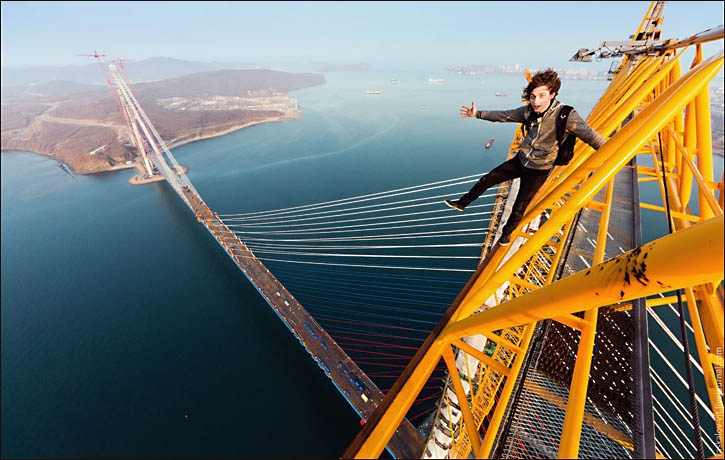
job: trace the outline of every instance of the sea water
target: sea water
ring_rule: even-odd
[[[52,159],[25,152],[2,153],[2,457],[339,457],[359,429],[359,417],[165,182],[133,187],[126,182],[136,170],[70,177]],[[517,75],[444,76],[444,84],[429,84],[425,72],[352,72],[326,74],[327,84],[289,93],[300,100],[300,119],[254,126],[225,136],[177,147],[173,152],[208,205],[220,214],[263,211],[357,196],[485,172],[503,161],[516,125],[459,118],[459,109],[475,100],[478,109],[517,108],[525,79]],[[559,99],[586,116],[609,83],[602,81],[565,81]],[[645,242],[667,232],[655,215],[643,229]],[[490,138],[497,139],[490,150],[483,147]],[[366,90],[382,91],[381,95],[365,95]]]

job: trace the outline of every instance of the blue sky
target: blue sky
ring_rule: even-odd
[[[367,62],[382,68],[399,65],[420,68],[461,64],[519,64],[529,67],[574,67],[587,65],[566,62],[579,48],[596,46],[602,40],[624,40],[635,31],[650,3],[646,1],[621,2],[223,2],[28,2],[3,1],[1,5],[2,37],[2,66],[25,66],[86,64],[85,58],[75,56],[95,49],[112,57],[143,59],[154,56],[203,61],[249,62],[266,64],[318,62],[341,63]],[[723,2],[678,2],[665,4],[664,37],[683,37],[722,24]],[[705,46],[705,54],[710,55],[722,48],[722,40]],[[600,70],[608,68],[609,60],[587,66]]]

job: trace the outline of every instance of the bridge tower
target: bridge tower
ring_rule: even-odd
[[[147,179],[151,178],[154,176],[159,176],[158,169],[153,166],[148,154],[145,143],[139,131],[137,118],[134,115],[129,104],[130,99],[125,92],[126,87],[123,83],[122,78],[115,64],[108,65],[112,81],[112,86],[120,97],[116,98],[125,117],[129,122],[132,138],[137,148],[138,153],[140,153],[146,173]]]
[[[652,458],[666,455],[667,449],[659,442],[651,384],[660,382],[647,355],[652,339],[647,330],[647,319],[654,308],[669,304],[677,313],[683,335],[672,340],[683,349],[687,380],[679,376],[690,396],[680,403],[685,422],[681,429],[700,458],[704,457],[703,439],[714,458],[723,456],[723,219],[725,176],[718,183],[713,176],[709,84],[723,69],[723,51],[705,59],[701,44],[725,37],[722,25],[684,39],[661,39],[663,2],[653,1],[631,40],[603,43],[594,50],[580,49],[572,60],[587,61],[593,57],[624,57],[605,92],[587,118],[587,123],[609,140],[597,152],[579,142],[570,164],[556,167],[529,206],[508,247],[497,245],[497,225],[506,215],[492,217],[481,264],[346,451],[342,458],[377,458],[441,360],[449,371],[449,381],[439,408],[453,414],[441,423],[445,443],[435,439],[444,452],[421,452],[421,457],[471,458],[514,457],[575,458]],[[640,215],[642,208],[664,213],[670,233],[652,242],[642,241]],[[687,335],[694,336],[694,351],[704,384],[698,396],[691,377]],[[663,205],[640,201],[639,184],[652,181],[659,185]],[[698,412],[708,415],[716,435],[707,437],[698,420]],[[681,71],[680,59],[685,48],[695,47],[695,60]],[[495,209],[504,211],[510,184],[503,184]],[[519,129],[508,153],[512,155],[523,138]],[[482,337],[485,349],[471,343],[473,337]],[[660,357],[668,365],[683,355]]]

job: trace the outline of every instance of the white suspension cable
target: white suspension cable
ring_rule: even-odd
[[[434,201],[419,204],[394,207],[384,209],[367,211],[340,214],[328,216],[299,219],[295,219],[284,221],[257,223],[240,223],[234,222],[227,225],[250,227],[275,227],[280,225],[293,227],[326,224],[350,222],[398,217],[436,213],[451,213],[450,208],[444,208],[427,211],[421,211],[410,213],[405,213],[343,220],[335,221],[316,222],[303,224],[297,224],[285,225],[291,222],[295,222],[311,220],[315,220],[340,217],[346,217],[358,214],[373,213],[416,207],[429,206],[435,204],[441,205],[443,203],[435,199]],[[493,202],[484,204],[469,206],[468,209],[482,207],[493,207]]]
[[[254,252],[282,255],[295,255],[312,256],[335,257],[352,257],[385,258],[409,258],[438,259],[478,259],[478,256],[437,256],[427,255],[423,256],[419,255],[388,255],[366,254],[348,254],[326,253],[299,252],[285,251],[279,251],[263,249],[259,249]]]
[[[254,238],[256,237],[245,238],[245,241],[271,241],[286,242],[307,241],[312,242],[335,241],[358,241],[375,240],[396,239],[419,238],[451,237],[472,236],[481,236],[483,232],[480,227],[475,228],[437,231],[429,232],[405,233],[370,236],[352,236],[342,237],[320,238],[294,239]],[[471,232],[469,233],[461,233],[463,232]],[[233,233],[238,234],[238,232]]]
[[[663,447],[659,441],[655,437],[655,443],[657,447],[656,452],[657,453],[661,455],[665,458],[673,458]]]
[[[383,212],[392,209],[384,207],[406,203],[411,203],[426,200],[432,200],[418,206],[423,206],[436,204],[440,204],[438,199],[451,195],[449,194],[444,195],[440,195],[407,200],[400,200],[388,203],[381,203],[370,205],[360,206],[344,209],[340,209],[316,212],[283,217],[282,219],[268,221],[262,220],[261,222],[249,219],[241,218],[227,218],[226,221],[241,221],[250,222],[254,224],[263,223],[291,222],[307,220],[313,220],[331,217],[337,217],[368,213]],[[480,198],[496,196],[496,194],[484,194]],[[351,211],[366,209],[369,211],[352,212]],[[306,216],[319,216],[317,217],[305,217]],[[299,217],[304,217],[303,219],[296,219]],[[381,208],[379,209],[369,209],[371,208]],[[476,207],[483,205],[474,205]]]
[[[302,209],[308,210],[313,208],[330,207],[334,203],[338,203],[353,202],[349,200],[358,200],[364,198],[375,199],[379,199],[382,195],[415,189],[419,187],[427,187],[433,185],[443,184],[447,182],[462,180],[466,180],[466,182],[461,182],[451,185],[457,185],[463,183],[469,183],[473,181],[467,179],[480,176],[487,173],[476,174],[424,184],[370,194],[318,203],[278,209],[276,210],[245,213],[233,214],[220,214],[220,216],[250,216],[263,214],[267,215],[278,214],[283,211],[299,210]]]
[[[279,249],[336,249],[340,250],[355,249],[399,249],[418,248],[461,247],[480,247],[482,243],[470,243],[448,244],[413,245],[386,245],[366,246],[362,245],[358,246],[317,246],[295,245],[282,245],[271,243],[257,243],[255,244],[248,244],[247,247],[256,247],[266,249],[270,249],[274,248]]]
[[[679,319],[679,312],[671,303],[666,305],[670,306],[669,307],[676,315]],[[685,321],[685,325],[694,335],[694,331],[692,327],[689,322]],[[661,292],[657,294],[662,298],[664,298],[664,296]]]
[[[680,452],[669,437],[656,421],[654,423],[657,429],[657,433],[665,439],[670,444],[677,454],[676,458],[680,458],[684,459],[685,458]],[[653,405],[653,409],[655,414],[659,415],[657,409]],[[664,419],[660,416],[659,417],[664,423]],[[670,429],[671,433],[672,431],[671,427]]]
[[[659,406],[661,411],[665,414],[682,436],[689,444],[692,448],[693,451],[696,450],[696,446],[694,444],[689,438],[682,430],[679,425],[671,416],[657,399],[653,397],[653,401]],[[663,421],[670,430],[674,433],[674,431],[670,425],[663,418]],[[686,447],[682,442],[679,435],[676,435],[676,437],[680,442],[685,449]],[[662,418],[662,416],[659,417]]]
[[[655,320],[669,337],[676,346],[684,353],[684,347],[682,343],[673,333],[655,312],[650,308],[646,310]],[[700,365],[690,353],[689,358],[692,364],[699,370],[700,374],[704,374],[703,369]]]
[[[651,374],[655,378],[651,379],[670,402],[690,428],[694,429],[691,419],[691,415],[684,413],[688,411],[677,396],[674,393],[671,388],[664,383],[664,381],[654,369],[650,367]],[[704,436],[704,440],[709,442],[708,448],[713,452],[717,454],[718,450],[716,444],[706,431],[702,430]]]
[[[299,230],[260,231],[237,230],[236,232],[243,234],[263,234],[268,235],[279,234],[283,235],[290,234],[307,234],[330,233],[340,233],[364,231],[375,231],[393,229],[418,227],[425,226],[446,225],[487,221],[490,219],[458,220],[453,219],[461,217],[454,215],[448,216],[433,218],[404,220],[400,221],[387,222],[384,224],[391,224],[437,220],[448,220],[448,222],[441,222],[402,226],[392,226],[382,225],[382,223],[362,224],[347,226],[330,227],[330,228],[321,227],[313,229]],[[477,216],[490,214],[490,212],[471,213],[469,216]],[[377,226],[377,228],[363,228],[363,227]],[[337,230],[339,229],[349,229],[347,230]]]
[[[349,204],[374,200],[390,198],[390,197],[403,195],[442,188],[444,188],[472,182],[473,181],[462,182],[439,186],[413,191],[405,192],[401,192],[381,197],[351,201],[346,203],[322,206],[307,209],[305,211],[321,209],[346,205]],[[294,217],[307,216],[312,214],[294,214],[300,211],[289,211],[281,213],[273,214],[261,217],[248,217],[247,220],[258,218],[278,217],[277,216],[293,214],[294,215],[288,217]],[[328,212],[339,212],[341,209],[336,209]],[[391,203],[381,203],[387,205]]]
[[[459,269],[443,268],[421,267],[391,266],[387,266],[356,264],[347,264],[329,263],[306,261],[283,260],[268,258],[258,258],[258,260],[289,263],[308,264],[318,265],[341,266],[349,267],[368,268],[396,269],[411,270],[445,271],[473,273],[474,269]]]
[[[688,386],[684,379],[676,369],[659,349],[654,342],[650,339],[648,339],[650,344],[653,348],[665,362],[682,384],[687,388]],[[698,395],[695,395],[696,399],[700,405],[709,416],[714,422],[715,418],[714,415],[710,409],[702,400]]]

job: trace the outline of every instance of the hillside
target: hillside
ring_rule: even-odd
[[[252,70],[227,70],[197,73],[170,79],[133,85],[134,93],[161,136],[171,147],[197,140],[223,134],[258,123],[298,118],[297,100],[285,95],[289,91],[325,83],[322,74],[298,74],[256,69]],[[2,102],[2,150],[27,150],[51,156],[68,165],[77,173],[83,174],[135,166],[140,159],[130,139],[127,126],[112,92],[107,88],[76,93],[74,89],[88,89],[88,86],[75,83],[63,84],[56,82],[36,86],[56,96],[47,96],[40,92],[29,95],[14,93]]]
[[[96,62],[87,57],[77,57],[78,65],[73,65],[57,67],[46,66],[26,67],[1,67],[0,72],[0,80],[4,90],[6,86],[22,87],[52,81],[63,81],[94,85],[105,85],[106,81]],[[154,57],[138,61],[131,60],[124,63],[131,83],[146,81],[155,81],[178,77],[186,74],[227,69],[247,69],[255,67],[250,63],[216,62],[203,62],[189,61],[163,57]],[[110,60],[104,61],[104,65],[110,64]]]

